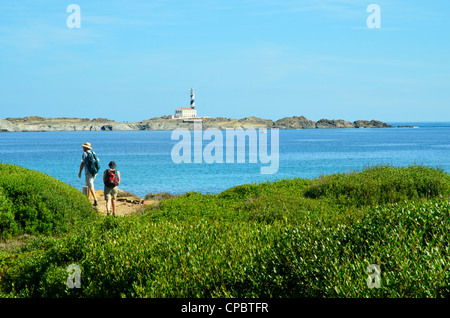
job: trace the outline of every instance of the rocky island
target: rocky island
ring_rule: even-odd
[[[12,118],[0,119],[0,132],[37,131],[114,131],[147,130],[173,130],[179,128],[192,129],[194,120],[201,120],[203,129],[215,128],[216,129],[238,128],[247,129],[271,129],[275,128],[282,129],[322,129],[345,128],[392,128],[393,126],[383,122],[375,120],[368,121],[362,120],[351,122],[340,119],[336,120],[322,119],[316,122],[308,119],[303,116],[285,117],[275,121],[268,119],[263,119],[256,117],[248,117],[240,119],[223,118],[223,117],[212,118],[206,117],[194,119],[175,119],[168,116],[156,117],[150,119],[137,122],[118,122],[104,118],[97,118],[93,119],[83,118],[68,118],[64,117],[56,118],[48,118],[36,116],[31,116],[22,118]]]

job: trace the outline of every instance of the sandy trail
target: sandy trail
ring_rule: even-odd
[[[148,206],[156,202],[155,200],[146,200],[139,198],[131,196],[120,196],[117,198],[116,209],[116,216],[128,216],[133,213],[144,209]],[[102,214],[106,216],[106,202],[104,198],[104,194],[103,190],[97,190],[96,195],[98,202],[98,206],[94,208]],[[88,197],[92,204],[94,200],[92,197]]]

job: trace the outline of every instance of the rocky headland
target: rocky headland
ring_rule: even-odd
[[[219,117],[215,118],[179,119],[173,119],[168,116],[157,117],[137,122],[118,122],[104,118],[97,118],[93,119],[83,118],[68,118],[64,117],[56,118],[48,118],[35,116],[20,118],[12,118],[0,119],[0,132],[37,131],[114,131],[147,130],[173,130],[178,128],[193,129],[194,125],[194,121],[201,121],[203,129],[225,129],[230,128],[235,129],[239,128],[246,129],[271,129],[275,128],[282,129],[322,129],[345,128],[390,128],[394,126],[375,120],[368,121],[362,120],[351,122],[340,119],[336,120],[322,119],[316,122],[308,119],[303,116],[286,117],[275,121],[268,119],[263,119],[256,117],[248,117],[240,119],[235,119]]]

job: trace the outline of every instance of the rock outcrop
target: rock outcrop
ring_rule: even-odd
[[[285,117],[276,121],[274,124],[274,128],[285,129],[311,129],[316,128],[316,123],[313,121],[307,119],[303,116],[297,117],[298,116],[295,116],[291,117]]]
[[[359,120],[354,122],[355,126],[355,128],[392,128],[393,126],[383,122],[375,120],[368,121],[364,120]]]
[[[8,118],[4,121],[9,123],[13,129],[8,129],[4,131],[89,131],[112,130],[136,130],[136,127],[122,123],[118,123],[109,119],[97,118],[91,120],[87,118],[68,118],[64,117],[58,118],[47,118],[35,116],[29,116],[31,117],[17,118]],[[4,126],[0,123],[0,130]]]
[[[344,120],[334,120],[322,119],[315,123],[316,128],[320,129],[333,128],[355,128],[355,124]]]
[[[21,131],[21,127],[7,120],[4,120],[0,119],[0,132],[8,132]]]
[[[245,129],[270,129],[274,128],[283,129],[319,129],[342,128],[387,128],[392,126],[380,121],[373,120],[369,121],[363,120],[359,120],[352,123],[341,119],[337,120],[322,119],[316,122],[308,119],[303,116],[286,117],[275,121],[268,119],[263,119],[256,117],[248,117],[240,119],[222,118],[223,117],[211,118],[183,119],[172,119],[168,116],[156,117],[146,120],[138,122],[124,123],[119,123],[109,119],[101,118],[90,119],[86,118],[47,118],[35,116],[21,118],[8,118],[5,120],[0,120],[0,132],[29,131],[115,131],[138,130],[173,130],[178,128],[185,129],[194,129],[194,121],[201,121],[202,129],[236,129],[240,128]]]

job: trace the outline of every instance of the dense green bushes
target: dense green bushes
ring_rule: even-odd
[[[0,239],[24,233],[36,235],[41,234],[53,234],[60,235],[74,228],[80,222],[95,218],[95,213],[88,199],[79,191],[47,175],[13,165],[0,163]]]
[[[293,179],[234,187],[218,195],[190,193],[161,202],[157,209],[149,209],[145,214],[124,218],[100,218],[89,223],[79,232],[69,234],[61,238],[39,237],[16,249],[0,255],[0,295],[7,297],[21,296],[30,297],[444,297],[450,295],[450,230],[449,175],[441,171],[422,167],[395,168],[389,167],[377,167],[358,173],[329,176],[313,180]],[[68,289],[66,267],[75,263],[81,267],[81,289]],[[378,264],[381,270],[381,288],[368,288],[366,268],[371,264]]]
[[[305,192],[305,196],[312,198],[328,198],[339,204],[361,206],[366,205],[385,204],[399,202],[404,200],[425,198],[426,199],[434,198],[440,195],[450,193],[450,184],[448,174],[441,170],[429,168],[421,166],[414,166],[397,168],[385,166],[378,166],[358,173],[346,174],[336,174],[327,176],[313,180],[312,184]]]

